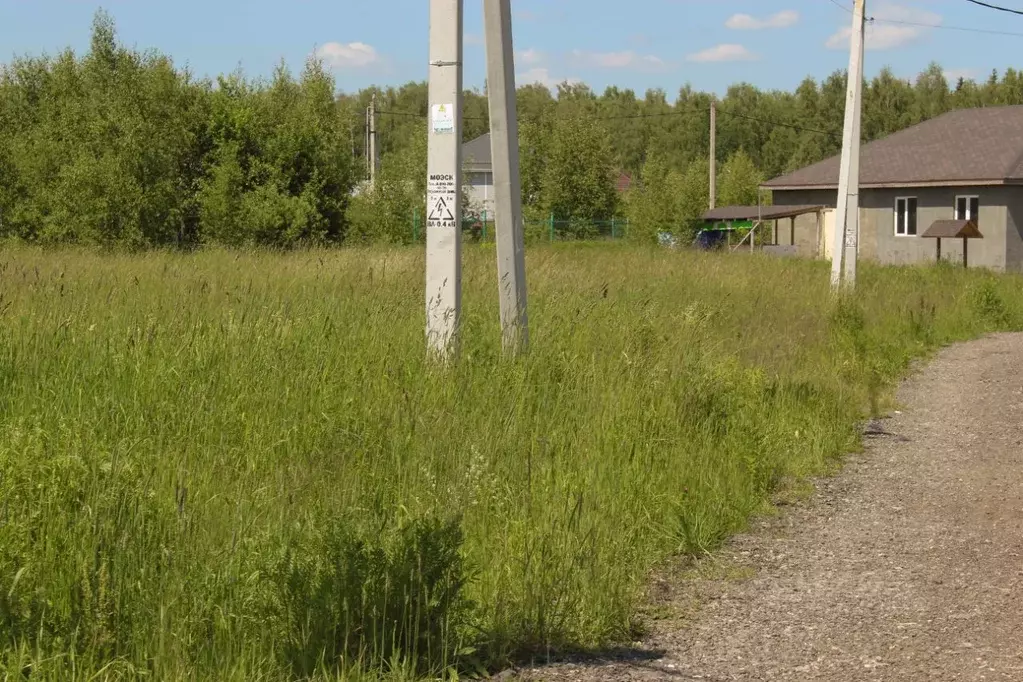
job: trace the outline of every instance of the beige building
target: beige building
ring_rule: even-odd
[[[860,257],[888,264],[909,264],[935,261],[935,240],[920,237],[935,221],[953,219],[974,221],[982,236],[969,244],[969,265],[1023,272],[1023,105],[957,110],[862,146],[860,166]],[[836,206],[839,160],[837,156],[766,182],[763,187],[772,191],[774,206]],[[827,208],[823,212],[799,216],[790,230],[777,229],[777,244],[794,246],[800,255],[830,257],[835,213]],[[942,245],[942,259],[962,262],[962,242],[950,239]]]

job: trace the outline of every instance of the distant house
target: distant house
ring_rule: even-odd
[[[910,264],[935,260],[935,241],[919,237],[938,220],[969,220],[975,223],[983,237],[969,246],[969,263],[998,270],[1023,271],[1023,106],[1005,106],[954,111],[862,146],[860,164],[860,257],[888,264]],[[835,208],[840,160],[839,155],[763,183],[763,187],[772,191],[774,206],[814,205]],[[807,255],[830,254],[834,222],[833,215],[821,225],[818,216],[806,215],[797,219],[793,230],[777,230],[780,242],[789,241]],[[942,249],[942,259],[962,261],[962,244],[951,242]]]
[[[491,151],[491,139],[490,134],[486,133],[464,144],[462,148],[463,166],[466,175],[465,184],[469,194],[469,205],[476,211],[481,213],[485,210],[488,217],[492,217],[494,212],[494,186]],[[626,192],[632,186],[632,177],[625,173],[619,173],[616,178],[616,187],[619,192]]]
[[[466,175],[464,183],[467,187],[469,204],[473,210],[481,214],[485,211],[488,219],[494,215],[494,183],[493,178],[490,134],[486,133],[464,144],[462,148],[463,168]]]

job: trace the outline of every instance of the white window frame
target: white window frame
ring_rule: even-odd
[[[893,216],[893,231],[895,236],[899,238],[914,238],[918,236],[919,230],[919,201],[917,196],[899,196],[895,198]],[[916,233],[912,234],[908,233],[908,222],[909,218],[908,203],[911,199],[917,202],[917,228]],[[906,224],[904,233],[898,233],[899,207],[899,202],[905,202]]]
[[[974,198],[977,202],[978,208],[978,214],[980,211],[980,196],[976,194],[972,194],[968,195],[956,195],[953,207],[953,218],[959,221],[958,210],[958,204],[961,199],[966,199],[966,217],[961,219],[974,221],[973,222],[979,226],[979,216],[974,216],[970,215],[971,209],[971,203]]]

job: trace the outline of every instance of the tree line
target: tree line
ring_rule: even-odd
[[[239,73],[199,80],[157,51],[139,52],[118,44],[113,18],[101,11],[94,19],[90,49],[80,57],[68,49],[53,57],[19,57],[0,69],[0,238],[133,246],[220,244],[282,246],[362,240],[411,241],[413,216],[425,208],[427,86],[424,81],[337,95],[333,75],[313,59],[296,78],[282,65],[268,79],[250,79]],[[561,84],[553,94],[546,86],[525,84],[517,92],[524,206],[530,220],[552,217],[575,224],[626,215],[637,237],[688,230],[707,204],[711,94],[683,86],[672,103],[664,90],[634,91],[611,86],[599,94],[583,84]],[[840,152],[847,76],[839,70],[820,82],[808,77],[794,91],[762,90],[745,83],[732,85],[717,103],[718,203],[756,203],[760,181]],[[911,83],[886,69],[864,84],[863,140],[871,141],[954,108],[1023,103],[1023,73],[1010,69],[979,82],[962,78],[951,86],[939,65],[933,63]],[[365,187],[364,110],[376,95],[381,172],[374,192]],[[466,142],[488,131],[486,92],[465,91],[463,138]],[[616,181],[623,172],[633,179],[628,193],[617,192]]]

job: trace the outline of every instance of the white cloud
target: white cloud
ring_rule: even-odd
[[[793,10],[784,10],[760,20],[748,14],[735,14],[726,21],[726,27],[736,30],[758,30],[790,27],[798,23],[800,16],[798,12]]]
[[[961,77],[966,80],[977,79],[978,73],[975,69],[967,68],[962,68],[958,69],[948,69],[943,72],[945,78],[953,87]]]
[[[693,62],[725,62],[752,61],[758,59],[759,57],[743,46],[738,44],[721,44],[714,47],[689,55],[686,60]]]
[[[664,67],[665,63],[661,58],[654,55],[640,55],[630,50],[618,52],[597,53],[574,50],[572,56],[578,65],[603,68],[625,68],[629,69],[660,68]]]
[[[335,42],[329,42],[316,49],[314,54],[325,62],[329,67],[338,69],[347,68],[363,68],[379,63],[379,56],[374,47],[360,42],[354,42],[346,44]]]
[[[878,6],[870,15],[877,21],[867,24],[865,49],[875,51],[896,49],[916,42],[933,32],[933,27],[942,24],[942,16],[933,12],[917,8],[886,3]],[[845,27],[829,37],[825,45],[831,49],[849,49],[851,31],[851,27]]]
[[[554,78],[546,67],[535,67],[523,73],[516,75],[516,85],[530,85],[537,84],[542,85],[552,90],[556,89],[557,85],[565,83],[572,84],[576,84],[582,82],[576,78]]]
[[[516,63],[522,64],[528,66],[534,66],[540,64],[544,61],[544,57],[543,53],[535,49],[531,48],[523,51],[515,51],[515,57]]]

